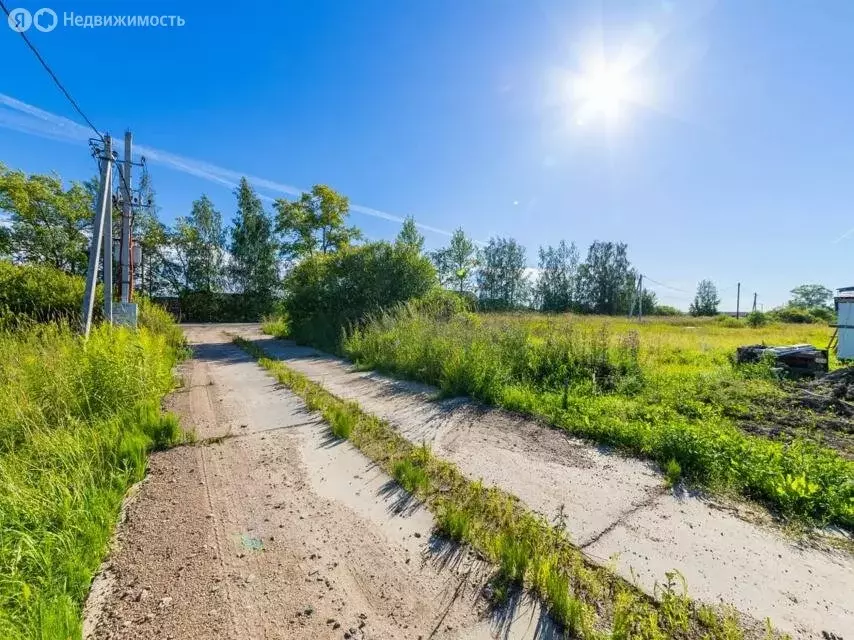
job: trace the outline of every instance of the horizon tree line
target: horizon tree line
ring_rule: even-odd
[[[348,224],[350,200],[327,185],[317,185],[294,199],[278,198],[269,212],[246,177],[235,187],[236,211],[231,225],[225,226],[222,214],[206,194],[193,201],[188,215],[178,217],[171,228],[161,221],[150,175],[144,170],[139,187],[143,201],[153,204],[138,211],[133,225],[135,242],[142,246],[142,263],[135,268],[135,286],[147,296],[238,294],[251,302],[255,311],[267,312],[282,293],[283,276],[292,266],[307,257],[335,253],[364,241],[360,229]],[[439,284],[476,302],[482,310],[534,309],[554,313],[568,312],[616,315],[629,313],[638,287],[639,272],[629,261],[627,243],[594,240],[583,259],[574,241],[539,247],[537,269],[528,267],[525,247],[511,237],[493,237],[482,247],[459,228],[452,233],[448,245],[426,253],[434,265]],[[53,266],[73,275],[85,274],[91,225],[92,202],[97,186],[94,180],[65,187],[58,175],[29,175],[8,169],[0,162],[0,210],[10,215],[9,225],[0,225],[0,257]],[[833,292],[820,285],[802,285],[792,291],[791,307],[826,307]],[[716,315],[720,299],[712,281],[702,280],[688,312],[697,315]],[[424,238],[411,216],[406,219],[394,243],[424,253]],[[674,308],[659,306],[654,291],[642,291],[642,304],[647,313],[676,312]]]

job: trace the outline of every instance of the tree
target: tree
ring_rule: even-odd
[[[9,213],[11,226],[7,239],[12,249],[12,256],[16,261],[49,265],[71,274],[83,274],[86,270],[88,259],[88,247],[92,216],[92,200],[84,185],[74,182],[66,190],[59,175],[26,175],[20,171],[13,171],[0,167],[0,210]]]
[[[215,208],[212,202],[206,195],[193,202],[189,218],[180,218],[177,222],[177,235],[181,246],[186,256],[186,285],[191,291],[211,293],[222,289],[224,279],[225,233],[223,229],[221,214]]]
[[[502,309],[513,309],[522,305],[528,300],[529,288],[525,273],[525,249],[514,238],[491,238],[483,253],[483,260],[478,272],[479,296],[482,304],[487,308]]]
[[[133,241],[140,246],[142,254],[141,264],[135,265],[134,274],[138,289],[150,296],[163,295],[179,292],[186,284],[186,268],[176,244],[176,237],[159,219],[158,215],[160,210],[156,202],[156,194],[147,167],[143,166],[139,182],[140,200],[143,206],[138,208],[133,220]],[[97,191],[97,181],[89,181],[86,186]],[[114,223],[120,225],[120,217],[114,215]]]
[[[11,229],[0,222],[0,260],[12,256],[12,238]]]
[[[318,253],[301,261],[288,274],[285,287],[287,294],[284,303],[292,335],[298,340],[332,350],[338,349],[343,330],[351,331],[369,319],[371,314],[409,300],[419,298],[437,285],[435,270],[429,259],[398,243],[372,242],[361,246],[347,247],[338,252],[327,254]]]
[[[396,244],[403,247],[407,247],[418,253],[422,252],[425,239],[423,235],[418,230],[413,216],[408,216],[404,222],[401,230],[396,239]]]
[[[698,285],[696,295],[694,300],[689,307],[689,313],[694,316],[709,316],[717,314],[717,308],[720,302],[715,285],[709,280],[702,280]]]
[[[627,255],[627,244],[621,243],[594,241],[589,248],[586,260],[579,269],[579,299],[582,310],[591,313],[614,315],[628,312],[635,280]]]
[[[820,307],[831,308],[830,302],[833,296],[833,291],[819,284],[803,284],[791,290],[792,297],[788,304],[791,306],[810,309]]]
[[[238,203],[238,209],[231,232],[231,241],[230,245],[231,261],[229,269],[233,284],[238,293],[243,294],[245,303],[251,307],[250,315],[256,314],[260,316],[270,310],[278,285],[278,267],[276,259],[278,247],[273,234],[272,221],[264,210],[260,200],[246,178],[242,178],[235,192]]]
[[[564,312],[573,309],[577,303],[576,297],[579,260],[578,251],[574,243],[567,245],[562,239],[557,247],[539,248],[539,275],[535,288],[535,293],[538,305],[544,312]]]
[[[294,261],[318,253],[325,254],[339,250],[350,245],[361,237],[361,232],[355,227],[347,227],[345,223],[349,213],[349,202],[347,198],[326,185],[315,185],[310,192],[303,193],[297,200],[278,199],[274,205],[276,212],[276,231],[284,237],[279,250],[283,258],[289,261]]]
[[[453,232],[449,246],[433,252],[430,256],[437,270],[440,281],[443,286],[452,287],[461,294],[471,290],[473,282],[472,273],[478,262],[478,251],[473,241],[466,236],[461,227]]]

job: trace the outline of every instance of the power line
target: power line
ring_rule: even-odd
[[[38,50],[28,37],[25,32],[20,31],[19,34],[57,86],[77,112],[86,122],[103,143],[104,137],[87,116],[79,105],[69,92],[60,81]],[[0,0],[0,7],[6,15],[8,20],[11,15],[3,0]]]
[[[645,274],[644,273],[644,278],[653,283],[666,288],[682,293],[684,293],[690,296],[694,295],[693,293],[679,288],[674,287],[658,281],[652,278]]]
[[[28,37],[25,32],[20,31],[19,34],[38,60],[42,66],[75,110],[89,126],[101,142],[104,143],[104,136],[93,123],[91,119],[87,116],[78,103],[66,88],[38,50]],[[4,0],[0,0],[0,6],[9,20],[10,16],[10,12],[5,3]],[[119,170],[118,174],[122,183],[126,182],[123,172]]]

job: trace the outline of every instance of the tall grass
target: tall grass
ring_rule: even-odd
[[[573,434],[657,461],[675,480],[680,476],[715,489],[730,491],[764,502],[784,514],[854,529],[854,464],[830,448],[800,439],[790,443],[747,434],[736,426],[733,418],[764,399],[782,397],[781,386],[760,372],[735,370],[730,357],[737,344],[811,342],[820,344],[829,337],[827,328],[772,326],[761,329],[723,327],[717,322],[687,325],[676,323],[631,324],[621,319],[458,314],[446,322],[405,305],[393,312],[381,314],[345,338],[343,351],[362,368],[377,369],[436,385],[449,394],[465,394],[493,404],[543,418]]]
[[[177,354],[163,335],[143,328],[138,332],[99,326],[85,342],[66,326],[37,325],[17,333],[0,333],[0,637],[7,639],[64,639],[81,637],[81,610],[92,578],[102,560],[127,486],[144,475],[147,451],[175,443],[181,437],[176,419],[160,414],[159,399],[173,386],[172,368]]]

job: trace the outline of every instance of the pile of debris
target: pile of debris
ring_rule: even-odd
[[[822,376],[801,387],[798,399],[799,403],[815,411],[830,411],[849,418],[854,417],[854,367],[845,367]]]
[[[802,344],[786,346],[767,346],[763,344],[737,347],[736,363],[758,363],[769,358],[774,362],[774,369],[782,377],[815,377],[825,375],[828,371],[828,351],[817,348],[809,344]]]

